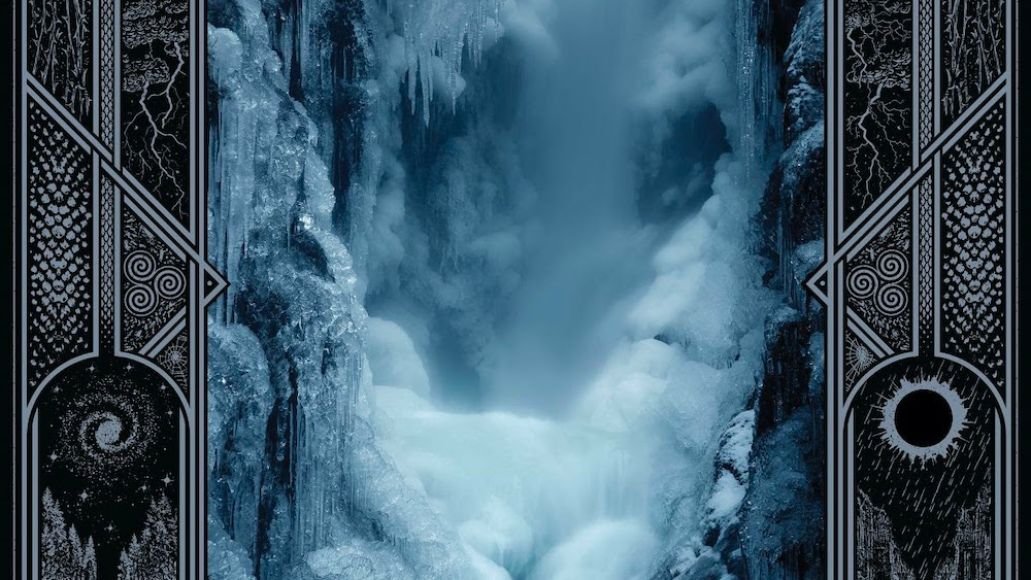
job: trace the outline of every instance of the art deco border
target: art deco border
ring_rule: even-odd
[[[828,578],[1017,578],[1015,545],[1016,423],[1016,182],[1014,110],[1015,0],[827,0],[827,83],[828,203],[825,262],[808,281],[809,290],[827,305]]]
[[[18,0],[14,7],[16,47],[15,74],[15,365],[16,571],[22,579],[107,578],[205,578],[205,307],[224,289],[225,281],[206,261],[204,0]]]
[[[15,3],[16,297],[14,390],[18,573],[21,579],[118,576],[203,578],[205,477],[204,310],[226,284],[206,261],[203,0],[19,0]],[[1016,411],[1016,180],[1014,112],[1015,0],[828,0],[828,212],[825,262],[807,285],[827,307],[828,463],[828,578],[912,577],[1017,578],[1015,545]],[[906,424],[913,408],[942,417],[937,433]]]

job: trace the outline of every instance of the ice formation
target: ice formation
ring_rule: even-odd
[[[702,563],[730,574],[704,534],[737,524],[748,491],[756,412],[750,409],[764,362],[767,318],[782,296],[766,286],[753,232],[766,178],[779,144],[774,57],[755,44],[763,17],[749,0],[265,0],[216,0],[208,3],[211,255],[233,285],[211,314],[209,576],[218,579],[614,580],[672,578]]]

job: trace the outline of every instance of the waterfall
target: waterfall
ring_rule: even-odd
[[[745,179],[761,186],[775,158],[782,139],[780,113],[782,107],[778,101],[777,78],[779,70],[772,38],[774,33],[771,4],[775,0],[736,0],[735,9],[736,35],[736,61],[741,70],[738,76],[738,128],[737,148],[746,166]]]
[[[777,141],[774,59],[753,41],[770,20],[763,1],[657,0],[629,3],[612,0],[220,0],[209,3],[210,256],[232,285],[211,312],[210,577],[225,580],[299,578],[619,580],[659,575],[686,545],[697,545],[703,522],[728,517],[741,502],[741,482],[711,479],[711,462],[750,445],[751,415],[743,414],[762,364],[763,319],[777,301],[762,283],[750,231]]]

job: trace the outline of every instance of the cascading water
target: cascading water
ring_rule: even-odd
[[[763,319],[774,305],[749,236],[770,157],[771,59],[739,38],[753,12],[720,0],[283,0],[220,0],[209,3],[212,257],[234,284],[211,324],[210,567],[211,578],[456,579],[620,580],[669,576],[695,559],[692,549],[704,523],[730,517],[742,502],[754,416],[745,409],[763,363]],[[714,457],[738,474],[711,481]],[[742,111],[749,97],[768,103]]]

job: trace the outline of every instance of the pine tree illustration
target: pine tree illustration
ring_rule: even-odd
[[[92,538],[88,538],[85,544],[83,544],[74,526],[66,526],[64,515],[58,503],[53,497],[49,490],[45,488],[42,500],[41,564],[41,577],[45,580],[96,580],[97,576],[95,548]]]
[[[86,573],[85,580],[97,580],[97,568],[95,548],[93,538],[89,537],[83,549],[83,555],[81,560],[82,566]]]
[[[175,580],[177,571],[177,520],[167,497],[163,496],[150,504],[142,532],[138,535],[133,535],[127,548],[121,553],[119,561],[119,580]]]

